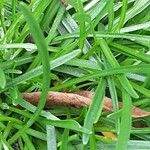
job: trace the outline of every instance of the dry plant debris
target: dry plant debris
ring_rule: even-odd
[[[92,101],[92,97],[94,93],[89,91],[80,91],[78,92],[73,93],[55,92],[49,92],[48,95],[46,104],[45,108],[49,108],[50,106],[57,105],[67,106],[80,107],[89,106]],[[37,105],[39,100],[39,98],[41,94],[41,92],[33,92],[31,93],[23,93],[23,98],[27,101],[33,104],[33,105]],[[145,111],[137,107],[133,106],[132,111],[132,117],[135,118],[145,117],[150,115],[150,112]],[[113,112],[112,100],[110,98],[106,97],[104,99],[103,110],[109,112]],[[121,109],[122,105],[122,102],[119,102],[119,106]]]

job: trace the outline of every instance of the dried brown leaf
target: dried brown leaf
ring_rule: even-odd
[[[89,106],[92,100],[93,94],[95,93],[88,91],[78,91],[80,92],[73,93],[55,92],[49,92],[48,95],[46,105],[45,107],[47,108],[54,105],[70,106],[79,107]],[[31,93],[23,93],[23,98],[27,101],[33,104],[33,105],[37,105],[39,100],[39,98],[41,94],[41,92],[33,92]],[[132,111],[132,117],[135,118],[145,117],[150,115],[150,112],[145,111],[137,107],[133,106]],[[109,112],[113,112],[112,100],[110,98],[106,97],[105,97],[104,101],[103,110]],[[122,102],[119,102],[119,106],[121,109],[122,105]]]

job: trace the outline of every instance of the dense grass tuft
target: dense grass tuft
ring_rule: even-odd
[[[25,1],[14,0],[10,1],[2,0],[0,2],[0,105],[0,150],[14,149],[17,150],[54,150],[58,149],[62,150],[89,149],[93,150],[97,149],[126,150],[127,148],[133,150],[150,149],[149,137],[150,129],[150,117],[132,118],[132,107],[137,106],[146,111],[150,111],[150,54],[150,17],[149,13],[150,7],[150,0],[67,0],[63,1],[59,0],[23,0]],[[76,92],[83,90],[92,91],[95,93],[92,100],[92,104],[88,107],[79,108],[64,106],[55,106],[45,109],[46,98],[49,91]],[[39,102],[36,107],[23,99],[22,93],[40,91],[42,92]],[[104,96],[112,98],[113,112],[103,112]],[[118,109],[120,104],[122,104],[122,108]]]

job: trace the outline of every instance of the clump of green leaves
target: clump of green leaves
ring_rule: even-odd
[[[68,7],[64,6],[60,0],[52,0],[20,1],[16,0],[8,1],[1,0],[0,5],[0,90],[1,94],[0,107],[0,149],[30,149],[44,149],[53,150],[58,148],[62,150],[71,149],[99,149],[103,147],[108,150],[110,145],[112,149],[123,150],[127,148],[132,149],[149,149],[149,134],[150,118],[134,119],[131,118],[131,111],[132,105],[136,105],[148,111],[150,110],[149,102],[150,100],[150,75],[149,66],[150,58],[149,54],[150,44],[150,18],[149,14],[150,4],[149,0],[124,0],[120,1],[116,0],[76,0],[66,0]],[[82,89],[96,91],[90,108],[81,108],[55,107],[44,110],[44,107],[48,91],[67,91],[74,92]],[[34,91],[43,91],[37,107],[23,100],[21,92],[32,92]],[[104,95],[111,97],[114,111],[110,115],[102,112],[103,102]],[[117,142],[102,135],[103,131],[112,133],[116,136]],[[138,124],[142,122],[145,125],[136,128],[131,124]],[[123,107],[119,111],[118,104],[122,99]],[[15,107],[17,105],[21,105],[22,109]]]

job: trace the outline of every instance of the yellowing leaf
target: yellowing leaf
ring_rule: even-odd
[[[114,141],[117,140],[117,137],[114,133],[110,132],[102,132],[102,133],[105,137],[109,138]]]

